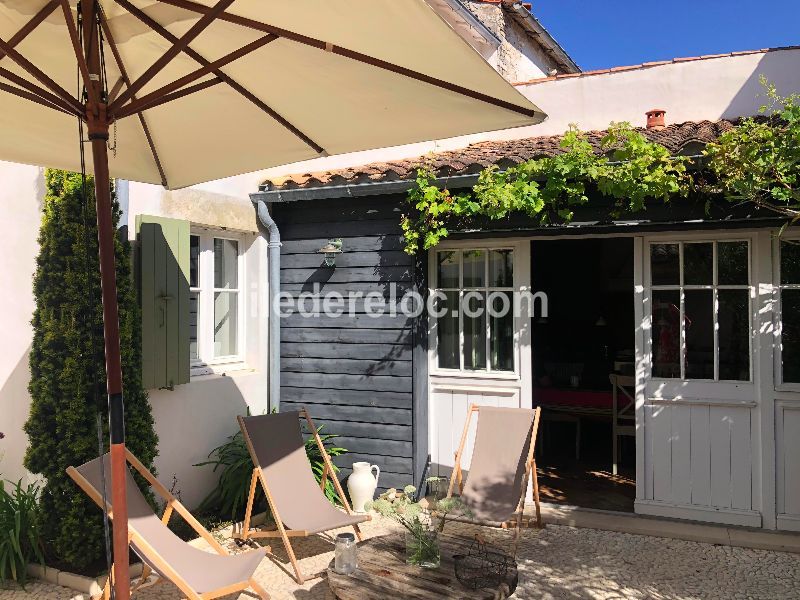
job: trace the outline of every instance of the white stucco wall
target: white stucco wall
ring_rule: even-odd
[[[248,333],[245,341],[247,368],[224,375],[208,375],[195,378],[188,384],[176,387],[175,391],[151,390],[149,394],[160,443],[156,464],[161,480],[169,487],[177,477],[176,488],[189,506],[196,505],[214,485],[218,476],[210,467],[193,467],[207,458],[208,453],[238,429],[235,417],[250,410],[255,415],[267,410],[266,324],[266,244],[258,235],[252,206],[246,195],[237,197],[204,188],[168,192],[157,186],[130,183],[127,212],[129,231],[133,236],[135,214],[144,213],[187,219],[197,224],[220,226],[251,234],[246,237],[245,273],[247,301],[246,328]],[[34,308],[32,281],[38,249],[37,239],[44,193],[44,169],[0,161],[0,205],[6,209],[0,222],[0,329],[3,335],[3,350],[0,354],[0,431],[6,435],[0,442],[0,477],[12,480],[28,477],[22,463],[28,440],[22,429],[30,408],[28,355],[32,339],[31,320]]]
[[[193,378],[188,384],[176,386],[174,390],[151,390],[149,394],[159,440],[159,454],[156,463],[160,479],[169,486],[176,477],[176,489],[188,506],[195,506],[215,484],[220,472],[213,473],[212,467],[196,467],[192,465],[206,460],[210,451],[238,430],[235,416],[247,414],[248,409],[253,414],[263,414],[268,408],[268,388],[266,342],[268,332],[266,294],[267,250],[265,240],[259,236],[254,209],[245,190],[215,182],[169,192],[160,186],[130,182],[127,221],[131,238],[135,235],[135,218],[137,214],[149,214],[188,220],[194,225],[202,225],[245,233],[245,288],[247,310],[244,341],[246,369],[232,371],[225,375],[207,375]]]
[[[0,207],[4,208],[0,221],[0,329],[4,347],[0,353],[0,431],[6,435],[0,442],[0,478],[15,481],[26,476],[22,463],[28,439],[21,429],[28,415],[30,399],[27,389],[29,379],[28,356],[32,339],[31,319],[34,307],[32,283],[38,246],[36,241],[44,192],[44,169],[4,162],[0,162]]]

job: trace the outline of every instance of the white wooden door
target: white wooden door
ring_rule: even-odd
[[[757,245],[752,234],[683,234],[637,237],[636,250],[637,344],[637,485],[636,513],[761,527],[761,469],[758,348]]]
[[[776,528],[800,532],[800,373],[797,368],[797,342],[784,344],[784,336],[789,329],[789,336],[797,334],[797,300],[800,296],[800,237],[790,230],[779,239],[773,236],[773,280],[775,284],[774,300],[775,304],[773,327],[767,333],[775,340],[773,357],[765,357],[765,361],[773,366],[775,371],[774,385],[769,385],[769,390],[774,396],[774,427],[775,435],[774,446],[776,471],[775,480]]]
[[[513,336],[513,370],[493,371],[489,362],[483,370],[465,369],[463,357],[458,368],[444,368],[438,359],[439,343],[437,318],[429,317],[429,334],[430,344],[429,367],[430,372],[428,417],[429,425],[429,446],[431,457],[431,476],[449,477],[454,465],[454,457],[459,445],[470,404],[500,407],[531,407],[531,372],[529,314],[531,305],[519,298],[530,290],[530,240],[504,240],[452,241],[442,244],[430,252],[431,292],[439,288],[437,253],[444,252],[491,251],[495,249],[506,249],[513,252],[513,280],[507,290],[514,289]],[[462,460],[462,468],[468,471],[472,453],[476,424],[473,417]],[[462,295],[470,286],[464,284],[464,255],[458,260],[462,271],[458,277]],[[460,322],[460,353],[464,346],[466,332]],[[454,285],[442,285],[451,293]],[[489,326],[485,333],[489,337]]]

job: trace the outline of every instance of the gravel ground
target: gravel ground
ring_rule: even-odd
[[[752,599],[777,600],[800,598],[800,555],[759,550],[754,550],[653,537],[551,525],[543,531],[525,530],[519,556],[520,584],[513,598],[619,600],[652,599],[719,599],[723,600]],[[299,587],[287,573],[288,559],[279,544],[274,549],[274,560],[263,560],[256,577],[276,600],[334,600],[324,578],[311,579]],[[297,538],[293,544],[306,574],[323,570],[332,558],[332,543],[327,537],[315,536],[307,539]],[[32,581],[25,591],[15,588],[0,589],[0,600],[88,600],[66,588]],[[181,594],[170,584],[160,584],[135,595],[142,600],[177,600]],[[367,524],[364,530],[367,536],[386,534],[394,527],[389,522],[378,520]],[[455,523],[447,532],[469,535],[478,528]],[[510,534],[490,529],[488,537],[497,544]],[[245,600],[253,597],[243,594],[239,596],[228,596],[225,600]]]

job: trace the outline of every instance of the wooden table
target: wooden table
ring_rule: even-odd
[[[441,563],[439,569],[426,569],[406,564],[405,537],[403,533],[395,533],[385,536],[372,538],[358,545],[358,569],[350,575],[339,574],[334,569],[334,560],[330,563],[327,571],[329,584],[338,600],[393,600],[399,598],[429,599],[436,598],[466,600],[498,600],[509,597],[516,588],[517,580],[511,583],[511,589],[492,590],[488,589],[472,590],[462,585],[455,577],[453,555],[466,553],[473,540],[449,535],[440,535]]]

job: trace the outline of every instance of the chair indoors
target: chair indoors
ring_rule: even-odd
[[[532,478],[535,509],[535,527],[542,527],[534,451],[541,409],[502,408],[473,405],[469,408],[459,447],[455,457],[455,467],[451,477],[447,497],[452,497],[454,487],[457,481],[461,500],[470,513],[465,517],[458,517],[453,520],[466,520],[473,523],[506,529],[515,527],[514,555],[519,542],[520,529],[524,520],[529,528],[532,520],[524,515],[524,504],[529,482]],[[465,485],[462,474],[461,461],[473,413],[479,417],[471,462]]]
[[[253,471],[243,529],[236,537],[243,540],[258,538],[282,538],[298,583],[303,583],[305,577],[300,569],[290,541],[290,537],[304,537],[352,525],[358,539],[363,540],[357,524],[370,520],[371,516],[353,514],[340,483],[336,477],[331,460],[307,411],[303,410],[248,417],[239,416],[238,421],[255,467]],[[276,529],[251,529],[250,524],[256,487],[260,482],[276,525]],[[309,429],[317,444],[325,463],[321,483],[317,484],[307,456],[300,426],[300,417],[304,417]],[[329,502],[323,491],[329,476],[345,508],[344,513]]]
[[[132,453],[126,451],[127,462],[149,483],[152,488],[167,503],[161,519],[156,515],[139,489],[129,470],[126,473],[127,484],[128,524],[131,549],[142,559],[144,566],[140,579],[133,587],[132,593],[168,579],[190,600],[207,600],[245,590],[249,587],[265,600],[271,597],[254,579],[254,573],[267,552],[260,550],[234,555],[230,555],[172,494],[162,485]],[[113,508],[110,503],[111,494],[110,489],[111,476],[110,455],[106,454],[79,467],[67,467],[67,473],[98,506],[103,507],[103,468],[105,472],[107,510],[113,521]],[[173,512],[177,512],[214,550],[216,555],[194,547],[179,538],[166,526]],[[110,599],[112,578],[108,577],[103,594],[103,599]],[[154,582],[146,583],[153,572],[158,576]]]

